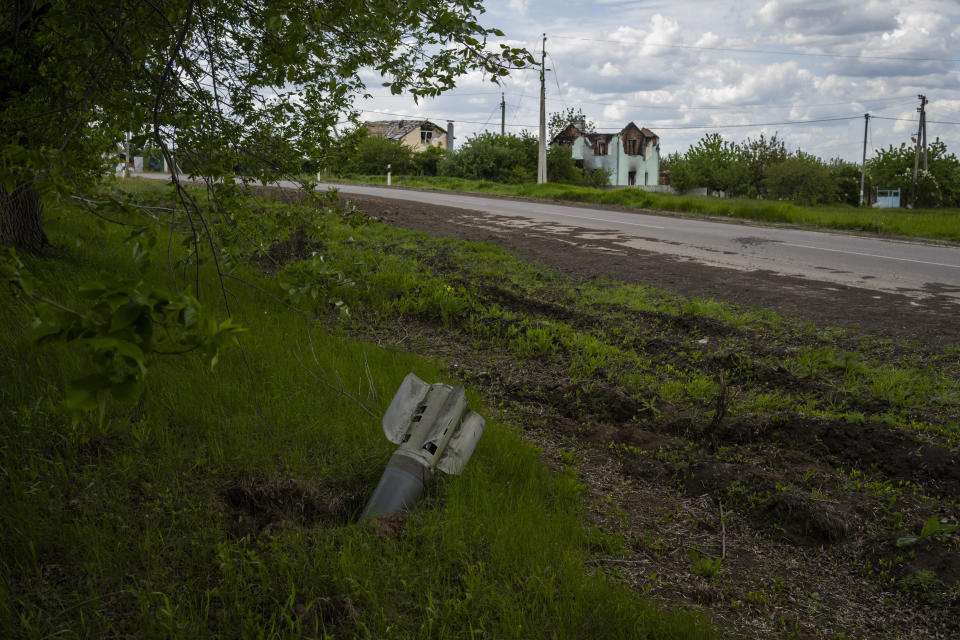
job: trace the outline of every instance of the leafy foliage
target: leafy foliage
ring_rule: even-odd
[[[747,138],[744,143],[737,145],[738,158],[740,167],[738,172],[742,177],[737,185],[730,189],[732,193],[746,195],[750,197],[765,197],[767,193],[767,172],[770,167],[786,160],[788,156],[784,142],[775,134],[768,139],[762,134],[755,140]]]
[[[221,349],[229,345],[244,329],[229,317],[219,323],[193,296],[186,294],[175,296],[147,288],[142,281],[131,282],[113,275],[105,275],[101,281],[88,283],[79,288],[79,295],[89,301],[89,306],[81,311],[70,309],[36,294],[22,272],[23,265],[12,249],[7,249],[0,270],[34,314],[30,334],[37,343],[56,340],[78,344],[83,347],[89,359],[88,374],[70,381],[64,405],[77,418],[85,411],[98,410],[102,422],[109,396],[127,403],[137,400],[142,392],[150,358],[159,355],[170,355],[199,350],[211,369],[217,364]],[[142,261],[146,255],[135,249],[135,260]]]
[[[663,165],[671,171],[671,184],[680,191],[699,186],[705,187],[710,191],[726,191],[737,184],[738,164],[738,148],[736,144],[725,141],[718,133],[711,133],[702,137],[695,146],[691,146],[683,157],[675,156],[669,158]]]
[[[853,206],[858,206],[860,202],[861,167],[854,163],[835,158],[831,160],[828,166],[831,181],[835,188],[835,194],[838,201]],[[864,187],[865,196],[872,191],[872,182],[866,179]]]
[[[661,163],[661,168],[670,171],[672,186],[681,191],[701,187],[730,196],[794,200],[804,204],[844,203],[851,205],[859,205],[861,166],[837,158],[827,163],[801,151],[788,154],[784,142],[775,134],[768,139],[762,134],[756,140],[748,138],[741,143],[726,141],[717,133],[708,133],[684,153],[669,154]],[[960,163],[954,154],[948,153],[944,143],[938,139],[928,146],[929,171],[918,171],[916,206],[921,207],[960,206]],[[875,186],[884,189],[901,189],[904,204],[908,199],[913,177],[915,148],[902,143],[899,148],[878,149],[874,158],[868,159],[865,191],[868,195]]]
[[[956,532],[960,530],[960,526],[956,525],[941,523],[939,517],[934,515],[924,522],[919,537],[913,536],[902,537],[897,539],[896,546],[900,548],[910,547],[923,540],[935,537],[939,535],[948,535]]]
[[[960,206],[960,163],[954,154],[948,152],[945,144],[938,138],[928,145],[928,171],[922,170],[922,158],[917,180],[916,203],[917,207],[946,206]],[[867,168],[873,182],[881,189],[901,189],[901,199],[905,204],[908,200],[913,178],[913,168],[916,154],[915,147],[902,143],[897,149],[891,145],[886,149],[877,149],[875,157],[868,160]]]
[[[547,124],[548,140],[553,138],[570,124],[574,124],[580,129],[581,133],[591,133],[595,131],[595,124],[584,115],[581,108],[568,107],[566,110],[551,113],[547,120]]]
[[[471,138],[456,152],[445,156],[439,164],[440,176],[484,180],[508,184],[536,182],[538,146],[537,138],[526,132],[519,135],[510,134],[502,135],[485,132]],[[609,175],[603,170],[585,171],[577,167],[568,148],[555,145],[547,148],[547,173],[549,182],[563,184],[601,186],[609,185]]]
[[[432,177],[439,175],[439,169],[440,165],[447,153],[446,149],[436,146],[430,146],[424,150],[413,155],[412,161],[416,175]]]
[[[488,132],[484,132],[470,138],[453,154],[448,155],[439,165],[441,175],[485,180],[506,183],[522,183],[536,180],[537,152],[537,139],[526,132],[519,135],[511,134],[501,135]]]
[[[399,4],[382,0],[327,3],[282,1],[265,3],[201,0],[136,1],[121,5],[101,0],[79,3],[17,2],[17,10],[0,13],[0,30],[4,35],[0,60],[0,131],[7,142],[0,167],[0,180],[54,182],[101,175],[104,153],[113,150],[126,132],[133,132],[142,143],[147,139],[198,175],[219,176],[236,174],[267,181],[298,172],[303,159],[319,159],[334,140],[334,124],[354,117],[351,97],[365,88],[358,71],[373,68],[392,92],[431,97],[453,86],[458,75],[475,68],[494,80],[531,61],[526,51],[505,45],[490,46],[486,40],[503,32],[479,25],[480,3],[473,0],[441,0]]]
[[[385,0],[251,3],[240,0],[160,0],[60,2],[17,0],[0,14],[0,184],[10,194],[27,190],[36,195],[82,196],[86,213],[103,220],[135,226],[130,241],[139,262],[147,262],[160,225],[185,231],[183,252],[167,249],[172,292],[146,288],[139,278],[119,273],[86,287],[91,307],[76,312],[48,299],[39,311],[39,334],[84,346],[95,371],[74,389],[71,405],[84,409],[102,405],[108,395],[129,399],[138,395],[151,353],[205,349],[214,363],[217,349],[240,329],[231,321],[213,322],[200,306],[202,263],[213,262],[220,298],[209,307],[232,311],[225,280],[234,277],[237,261],[253,256],[269,259],[269,248],[299,229],[315,229],[316,213],[329,207],[311,195],[312,205],[265,212],[234,185],[235,180],[268,182],[299,174],[305,166],[326,166],[335,154],[337,125],[357,120],[352,98],[366,89],[360,70],[374,70],[391,91],[425,98],[453,87],[458,76],[474,69],[494,81],[533,61],[524,49],[487,42],[504,34],[477,21],[484,8],[478,0],[434,0],[399,4]],[[115,161],[119,142],[130,136],[132,147],[156,149],[165,159],[177,192],[161,210],[90,195]],[[288,296],[339,304],[326,293],[339,279],[317,259],[315,269],[285,274]],[[412,168],[409,152],[370,138],[356,161],[372,165],[396,162],[398,172]],[[41,227],[40,208],[16,208],[0,197],[0,225],[13,227],[17,216],[32,216],[35,228]],[[204,196],[181,185],[177,170],[205,180]],[[21,267],[5,259],[4,276],[24,291]]]
[[[803,204],[813,205],[830,203],[836,199],[836,188],[828,168],[820,159],[799,151],[782,161],[769,167],[763,183],[771,198],[794,201]]]
[[[389,165],[392,172],[398,175],[408,175],[414,172],[413,151],[401,142],[374,135],[363,135],[355,151],[343,164],[343,169],[348,173],[356,173],[368,175],[385,174]]]

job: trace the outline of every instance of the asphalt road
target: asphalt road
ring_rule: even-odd
[[[616,211],[511,199],[360,185],[324,184],[320,188],[334,187],[345,195],[353,194],[425,203],[480,212],[496,217],[502,225],[504,218],[514,220],[519,234],[530,224],[576,231],[583,239],[613,240],[619,245],[678,256],[705,264],[748,270],[759,270],[882,291],[903,293],[921,298],[933,295],[946,296],[960,301],[960,248],[932,243],[763,226],[757,224]]]

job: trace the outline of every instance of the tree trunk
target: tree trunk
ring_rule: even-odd
[[[0,184],[0,244],[35,253],[40,251],[50,244],[44,232],[41,215],[42,207],[39,196],[31,184],[22,183],[17,185],[12,194],[8,193],[6,186]]]

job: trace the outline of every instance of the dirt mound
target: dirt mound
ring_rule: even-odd
[[[884,423],[872,422],[859,423],[840,420],[829,420],[802,418],[792,418],[779,423],[736,420],[724,424],[712,434],[721,442],[741,444],[762,441],[772,441],[802,450],[842,467],[877,471],[892,479],[919,483],[942,494],[960,496],[960,455],[941,445],[921,443],[914,434]]]
[[[275,273],[288,263],[309,258],[315,253],[322,254],[326,248],[322,242],[310,240],[302,229],[298,229],[287,240],[276,241],[269,247],[265,254],[251,256],[251,260],[258,265],[262,272],[269,274]]]
[[[318,488],[305,486],[290,477],[279,474],[231,480],[220,490],[219,495],[229,520],[231,530],[239,536],[251,534],[271,534],[286,527],[310,525],[332,521],[343,521],[360,508],[361,492],[332,487]]]

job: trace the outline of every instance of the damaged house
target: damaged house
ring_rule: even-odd
[[[631,121],[619,133],[585,133],[574,123],[570,124],[551,140],[550,144],[571,147],[572,156],[578,167],[589,170],[596,169],[604,169],[609,174],[611,184],[618,186],[638,186],[657,185],[659,176],[659,137],[647,128],[639,128]]]
[[[441,127],[427,120],[384,120],[364,122],[363,126],[371,136],[377,136],[398,141],[415,152],[423,151],[430,147],[436,147],[447,148],[447,131]]]

